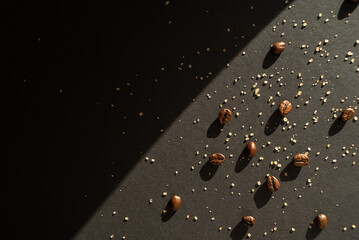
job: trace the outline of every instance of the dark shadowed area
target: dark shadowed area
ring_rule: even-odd
[[[262,184],[257,190],[254,196],[254,200],[257,208],[261,208],[265,206],[268,202],[270,199],[272,195],[272,193],[268,188],[266,184]]]
[[[339,117],[335,119],[335,120],[330,127],[330,129],[328,131],[328,135],[331,136],[335,135],[341,131],[345,125],[346,123],[346,121],[341,120],[341,116],[339,116]]]
[[[349,17],[350,14],[356,9],[359,4],[359,2],[353,2],[350,0],[344,0],[339,10],[337,18],[339,19],[337,20],[343,20],[345,18]]]
[[[314,218],[312,222],[315,224],[310,225],[310,227],[308,227],[306,234],[306,239],[309,240],[313,240],[321,233],[322,229],[319,228],[315,223],[315,222],[316,218]]]
[[[230,236],[232,240],[236,240],[239,239],[237,240],[243,239],[246,234],[248,230],[248,228],[244,225],[243,221],[240,221],[234,228],[231,233]]]
[[[17,146],[18,150],[11,155],[11,162],[16,165],[16,175],[12,183],[18,199],[26,199],[11,215],[16,216],[17,227],[8,229],[20,236],[44,236],[55,233],[51,239],[69,239],[74,236],[98,207],[122,180],[142,155],[161,135],[161,129],[165,130],[196,96],[256,34],[286,6],[283,1],[257,1],[256,15],[250,9],[251,1],[226,1],[174,1],[167,5],[162,1],[118,1],[114,3],[88,3],[78,6],[58,1],[45,1],[29,2],[21,6],[10,6],[14,13],[7,21],[16,27],[5,27],[6,35],[5,46],[12,44],[15,48],[7,49],[2,53],[7,59],[5,66],[10,77],[3,80],[6,85],[6,100],[17,106],[10,111],[16,120],[7,127],[12,132],[9,143]],[[219,134],[216,124],[208,133],[208,137],[214,137]],[[240,228],[234,235],[244,235]],[[171,217],[163,216],[165,222]],[[39,227],[30,227],[34,222]]]

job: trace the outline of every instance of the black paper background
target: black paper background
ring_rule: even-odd
[[[358,48],[354,42],[359,39],[359,12],[356,4],[346,1],[267,1],[261,0],[239,1],[174,1],[125,1],[76,4],[68,4],[58,1],[38,1],[21,6],[11,5],[12,14],[5,22],[3,45],[8,47],[3,52],[5,71],[3,90],[13,120],[7,124],[9,147],[4,156],[13,170],[2,173],[10,197],[17,207],[7,209],[7,229],[14,239],[107,239],[113,234],[115,239],[196,239],[241,239],[251,232],[251,239],[359,239],[357,231],[350,228],[353,224],[358,225],[359,175],[355,164],[359,132],[358,121],[350,120],[344,125],[334,119],[331,110],[358,106]],[[250,140],[257,142],[258,154],[247,164],[238,160],[246,144],[244,135],[254,133]],[[283,124],[274,112],[282,99],[291,100],[294,110],[288,115],[289,125]],[[172,216],[160,216],[172,194],[179,194],[183,200],[181,208]],[[239,113],[221,130],[215,122],[221,105]],[[267,172],[279,178],[282,187],[270,197],[264,185],[256,187],[257,180],[264,184]],[[212,168],[206,163],[210,154],[221,151],[226,157],[226,162],[209,178],[207,174]],[[328,227],[322,231],[307,229],[317,212],[328,216]],[[312,162],[299,170],[289,166],[293,155],[307,152]],[[274,57],[269,51],[271,43],[286,41],[287,47],[280,56]],[[257,224],[246,232],[240,223],[244,215],[254,215]],[[278,161],[282,166],[279,170],[270,166],[270,161]],[[313,53],[321,40],[323,52]],[[260,98],[253,95],[255,88],[260,88]],[[229,131],[234,135],[225,143]],[[265,130],[266,123],[270,126],[276,130]],[[353,145],[348,155],[341,155]],[[278,153],[273,150],[276,146],[282,147]],[[156,160],[152,165],[145,157]],[[312,117],[319,117],[317,123],[313,123]],[[349,50],[353,55],[344,60]],[[293,135],[297,143],[289,143]],[[310,188],[307,183],[308,178],[313,182]],[[303,19],[308,25],[302,29]],[[320,97],[328,98],[324,104]],[[291,174],[283,178],[285,171]],[[268,76],[258,79],[264,73]],[[293,27],[294,20],[299,26]],[[302,90],[301,96],[295,97]]]

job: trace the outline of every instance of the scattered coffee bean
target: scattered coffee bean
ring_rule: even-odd
[[[310,160],[308,156],[304,154],[298,154],[294,156],[293,159],[294,166],[298,167],[302,167],[308,165]]]
[[[281,115],[284,116],[288,114],[289,114],[292,109],[292,104],[287,100],[283,100],[279,105],[279,107],[278,108]]]
[[[171,199],[171,203],[172,209],[173,211],[177,211],[180,207],[182,202],[181,197],[177,195],[173,195]]]
[[[255,156],[257,152],[257,148],[255,143],[253,142],[249,142],[246,147],[245,153],[247,157],[251,158]]]
[[[281,54],[284,51],[285,47],[285,43],[283,42],[278,42],[274,44],[271,48],[273,52],[273,53],[277,54]]]
[[[267,181],[267,185],[270,191],[273,192],[277,191],[280,187],[280,184],[277,178],[273,176],[267,176],[266,181]]]
[[[211,154],[209,158],[210,159],[210,163],[213,165],[222,165],[225,160],[225,156],[223,154],[219,153],[213,153],[215,154]]]
[[[347,108],[345,109],[344,109],[341,115],[341,119],[344,121],[347,121],[351,119],[354,115],[355,114],[355,110],[351,108]]]
[[[359,0],[349,0],[354,3],[359,3]]]
[[[228,122],[229,122],[232,117],[232,112],[228,109],[222,109],[219,114],[218,119],[219,117],[219,122],[222,124],[224,124]]]
[[[252,216],[244,216],[242,219],[244,225],[249,228],[250,227],[252,227],[255,223],[255,218]]]
[[[326,228],[327,224],[327,219],[326,215],[322,214],[318,214],[316,218],[316,223],[318,227],[318,228],[322,229]]]

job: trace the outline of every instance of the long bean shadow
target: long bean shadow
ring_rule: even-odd
[[[358,7],[359,2],[355,3],[350,1],[351,0],[344,0],[341,6],[337,15],[338,20],[341,20],[349,16],[347,15],[350,14]]]
[[[342,121],[340,115],[333,123],[330,128],[328,132],[328,135],[331,136],[335,135],[341,131],[344,127],[346,123],[346,121]]]
[[[208,180],[212,179],[219,167],[218,165],[212,165],[208,160],[202,167],[200,170],[200,176],[203,181],[210,181]]]
[[[218,117],[215,121],[214,120],[208,129],[207,132],[207,137],[210,138],[214,138],[218,136],[221,132],[221,128],[222,130],[223,128],[225,126],[220,123]]]
[[[298,167],[294,166],[293,162],[290,162],[282,171],[280,174],[280,180],[283,181],[292,181],[296,179],[299,174],[301,170],[301,167]]]
[[[254,196],[254,200],[257,207],[257,208],[261,208],[265,206],[268,202],[270,199],[272,195],[272,193],[268,188],[266,184],[262,184],[258,189],[256,192]]]
[[[163,211],[161,215],[162,221],[162,222],[166,222],[172,218],[175,214],[178,211],[173,211],[172,208],[171,200],[169,200],[164,210],[166,211],[164,213]]]
[[[230,237],[234,240],[238,240],[243,239],[246,234],[248,230],[248,229],[245,225],[244,227],[243,221],[242,221],[238,223],[232,231],[230,235]]]
[[[266,55],[263,61],[262,67],[265,69],[266,69],[273,65],[279,57],[281,55],[275,54],[273,53],[271,49],[270,49]]]
[[[321,232],[322,230],[319,228],[318,227],[315,223],[316,218],[313,219],[314,224],[311,225],[311,228],[308,228],[306,234],[306,240],[312,240],[316,238]]]
[[[283,116],[281,116],[278,109],[276,109],[272,114],[268,120],[265,126],[264,131],[265,135],[269,136],[270,135],[283,123]]]
[[[246,154],[246,146],[242,151],[239,157],[238,157],[237,161],[235,165],[235,172],[238,173],[245,169],[248,164],[250,163],[251,159],[252,158],[247,157]]]

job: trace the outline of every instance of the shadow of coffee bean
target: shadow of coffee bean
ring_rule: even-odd
[[[306,234],[306,240],[312,240],[316,238],[321,232],[322,230],[318,228],[318,227],[315,223],[316,218],[313,219],[314,224],[311,225],[311,228],[308,228]]]
[[[200,170],[200,176],[203,181],[208,181],[213,178],[213,177],[218,169],[219,166],[217,165],[213,165],[209,162],[211,161],[207,161],[202,167]]]
[[[270,199],[272,195],[272,193],[268,188],[265,181],[265,183],[260,186],[256,192],[254,196],[254,200],[257,207],[257,208],[261,208],[267,204]]]
[[[230,237],[234,240],[236,240],[243,239],[246,234],[248,230],[248,229],[245,225],[244,227],[243,221],[242,221],[238,223],[232,231],[230,235]]]
[[[342,130],[346,123],[346,121],[342,121],[341,118],[341,116],[339,116],[333,123],[330,128],[327,135],[332,136],[338,133]]]
[[[225,126],[223,125],[219,122],[218,117],[210,126],[207,131],[207,137],[210,138],[214,138],[218,136],[221,132],[221,129]]]
[[[282,171],[280,174],[280,180],[283,181],[292,181],[296,179],[299,174],[301,170],[301,167],[298,167],[294,166],[293,162],[290,162]]]
[[[242,151],[240,155],[237,160],[235,167],[235,172],[238,173],[245,169],[248,164],[250,163],[251,159],[246,156],[246,146]]]
[[[355,3],[348,0],[344,0],[341,6],[337,16],[338,20],[341,20],[347,17],[349,17],[349,13],[350,15],[357,7],[359,3]]]
[[[265,70],[266,69],[273,65],[277,59],[278,59],[280,55],[274,54],[271,49],[267,52],[267,53],[263,61],[262,66]]]
[[[172,208],[171,200],[170,199],[166,206],[164,210],[164,213],[163,211],[161,215],[162,219],[162,222],[167,222],[169,220],[175,215],[176,211],[173,211]]]
[[[281,116],[278,109],[276,109],[272,114],[268,120],[265,126],[264,133],[268,136],[272,134],[283,122],[283,116]]]

